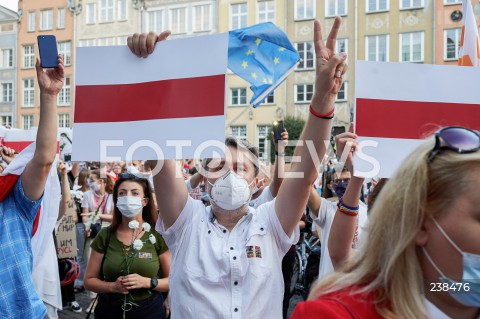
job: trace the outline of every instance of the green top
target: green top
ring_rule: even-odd
[[[145,232],[140,239],[145,243],[139,251],[135,251],[133,259],[130,266],[129,274],[138,274],[144,277],[156,277],[161,272],[159,260],[158,256],[166,252],[168,248],[162,237],[153,229],[149,232]],[[105,258],[103,268],[104,277],[106,282],[114,282],[118,277],[127,275],[125,251],[126,246],[116,237],[116,233],[111,233],[109,246]],[[107,234],[107,228],[102,228],[91,244],[91,248],[97,252],[103,255],[105,250]],[[136,289],[130,291],[134,301],[139,301],[147,299],[152,295],[150,289]],[[121,294],[105,294],[108,299],[123,301],[125,296]],[[149,239],[150,234],[154,235],[156,239],[156,243],[152,244]]]

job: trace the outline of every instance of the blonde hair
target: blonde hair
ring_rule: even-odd
[[[480,168],[480,151],[461,155],[452,151],[443,151],[427,166],[427,158],[434,145],[434,139],[430,138],[409,155],[392,179],[387,182],[371,211],[367,230],[368,238],[358,253],[351,258],[340,272],[332,275],[313,285],[309,299],[315,299],[324,294],[353,286],[361,287],[355,293],[375,292],[375,305],[379,314],[386,318],[428,318],[423,303],[423,280],[422,271],[418,258],[418,249],[414,241],[415,237],[427,216],[435,216],[448,212],[456,196],[449,190],[448,185],[458,185],[460,193],[472,183],[471,170]]]

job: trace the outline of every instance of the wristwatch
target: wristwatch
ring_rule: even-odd
[[[150,290],[153,290],[157,287],[158,283],[158,279],[156,277],[152,277],[154,278],[151,278],[150,285]]]

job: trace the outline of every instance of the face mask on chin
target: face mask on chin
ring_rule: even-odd
[[[459,282],[448,277],[442,272],[434,262],[424,247],[422,247],[424,253],[429,261],[440,275],[440,281],[445,284],[448,284],[449,289],[447,290],[450,296],[461,304],[471,307],[480,307],[480,255],[465,252],[460,249],[446,233],[434,218],[432,218],[433,222],[440,231],[444,237],[462,256],[463,268],[462,281]],[[452,287],[456,287],[458,289],[452,289]]]
[[[216,180],[214,184],[207,180],[211,187],[210,192],[210,199],[212,203],[227,211],[235,211],[245,205],[250,201],[252,194],[250,188],[254,181],[252,181],[249,185],[246,180],[235,173],[231,171],[224,176]]]

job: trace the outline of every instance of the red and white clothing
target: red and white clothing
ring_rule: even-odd
[[[175,223],[166,230],[160,217],[156,227],[165,240],[172,254],[172,264],[169,278],[171,297],[171,311],[174,319],[187,318],[278,319],[282,318],[282,303],[284,292],[284,285],[281,266],[283,257],[293,244],[298,241],[299,234],[298,227],[290,238],[286,235],[275,212],[275,199],[255,209],[249,208],[249,213],[241,219],[231,232],[217,222],[212,213],[211,206],[205,207],[203,203],[188,197],[187,203]]]
[[[99,209],[99,214],[110,214],[112,210],[113,206],[113,195],[106,193],[103,195],[98,195],[94,190],[90,190],[85,192],[83,197],[82,208],[88,208],[90,212],[94,213],[97,209],[101,203],[100,211]]]

